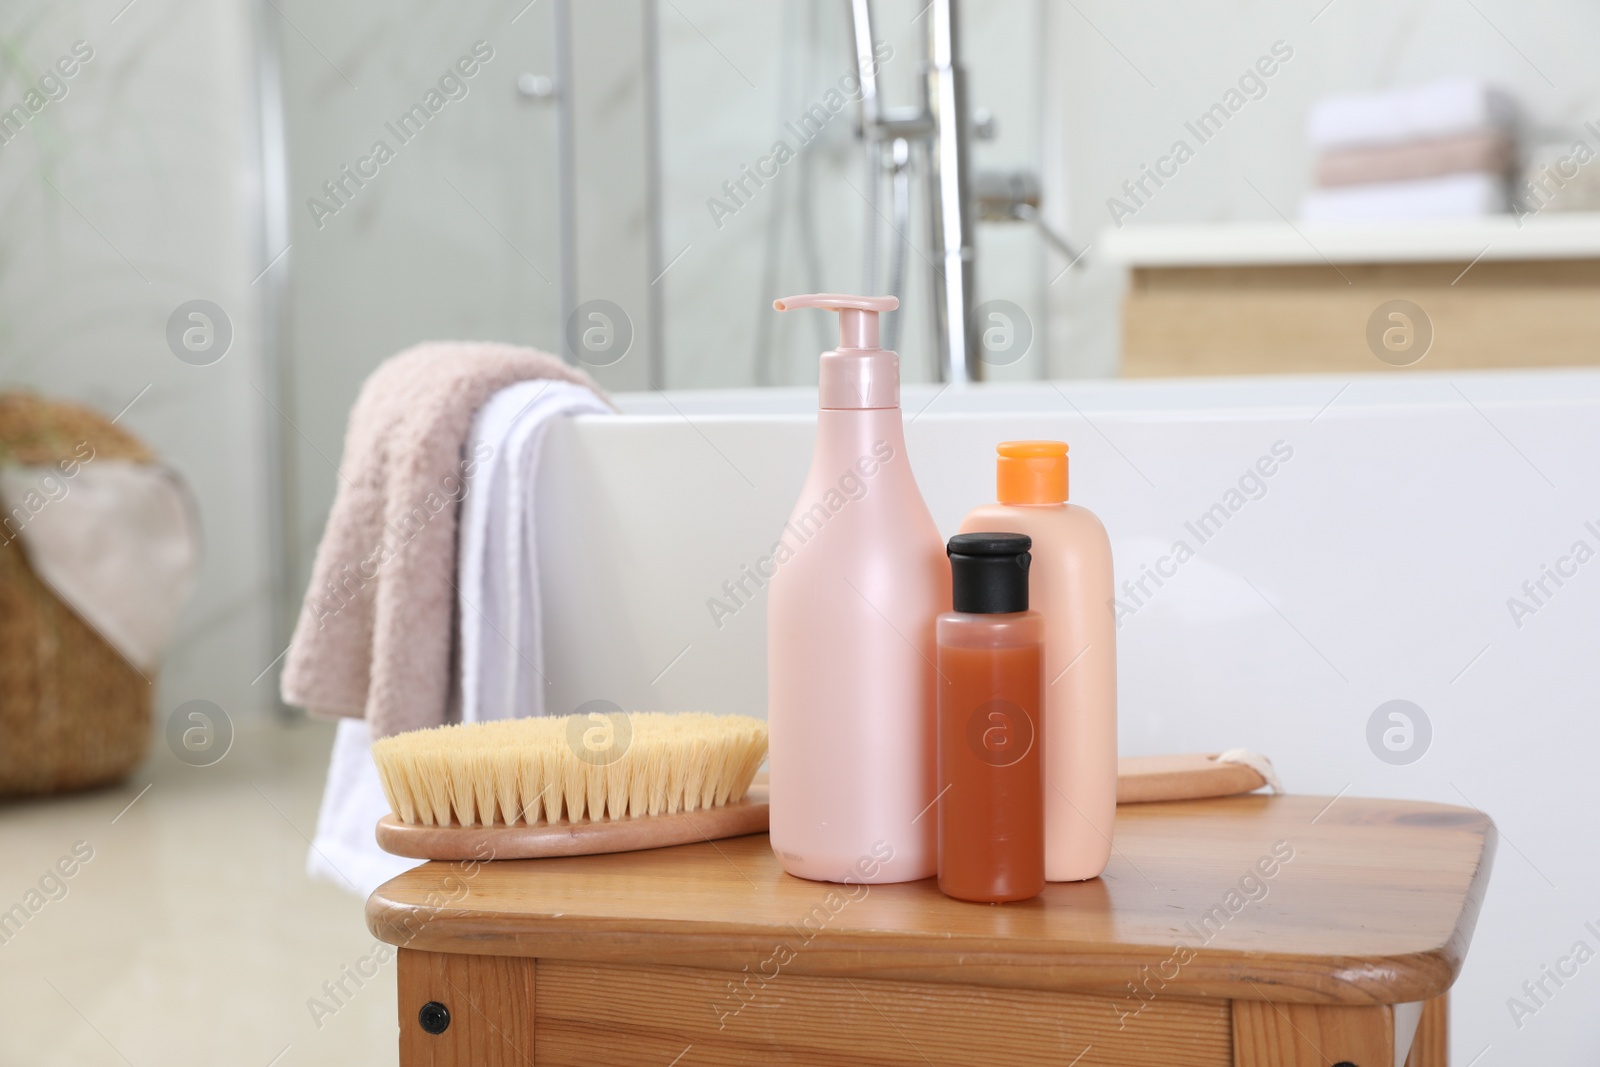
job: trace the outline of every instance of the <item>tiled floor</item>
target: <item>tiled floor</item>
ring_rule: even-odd
[[[121,788],[59,799],[0,803],[0,913],[22,901],[45,880],[46,902],[0,949],[0,1065],[10,1067],[102,1067],[376,1065],[396,1063],[396,1002],[392,961],[349,996],[333,1014],[312,1012],[311,997],[332,1005],[321,988],[372,949],[359,898],[337,887],[308,881],[303,871],[333,732],[327,723],[301,723],[242,731],[224,760],[203,769],[181,763],[158,737],[148,762]],[[87,859],[60,888],[49,874],[75,850]]]

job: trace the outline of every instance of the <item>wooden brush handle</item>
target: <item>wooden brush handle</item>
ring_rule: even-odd
[[[769,826],[768,785],[761,774],[741,801],[694,812],[569,824],[498,825],[469,827],[408,825],[387,814],[377,824],[376,840],[384,851],[410,858],[436,860],[530,859],[637,851],[767,832]]]
[[[1248,793],[1268,784],[1262,774],[1248,765],[1231,762],[1218,762],[1215,754],[1182,754],[1121,758],[1118,767],[1117,804],[1200,799]]]

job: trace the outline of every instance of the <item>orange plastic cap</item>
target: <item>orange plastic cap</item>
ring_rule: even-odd
[[[1000,503],[1030,505],[1064,503],[1068,498],[1068,445],[1058,441],[1011,441],[997,445],[997,498]]]

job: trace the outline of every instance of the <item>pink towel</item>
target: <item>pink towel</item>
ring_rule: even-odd
[[[418,345],[386,360],[365,382],[350,415],[336,498],[315,559],[310,587],[288,652],[282,679],[283,700],[324,716],[365,717],[375,738],[445,723],[454,694],[457,523],[467,477],[485,457],[464,454],[475,412],[499,389],[521,380],[553,378],[588,386],[605,399],[588,375],[554,357],[528,348],[481,342],[437,342]]]
[[[1504,131],[1484,130],[1450,137],[1415,141],[1400,144],[1347,147],[1327,150],[1318,158],[1316,166],[1316,185],[1325,188],[1362,184],[1440,177],[1453,174],[1479,172],[1509,176],[1515,157],[1514,144]]]

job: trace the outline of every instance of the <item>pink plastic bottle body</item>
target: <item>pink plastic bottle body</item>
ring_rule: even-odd
[[[780,302],[778,306],[844,308],[840,349],[822,355],[821,404],[812,464],[794,513],[782,532],[768,595],[770,842],[784,869],[794,876],[831,882],[888,883],[930,878],[936,871],[934,619],[950,605],[950,577],[942,538],[917,488],[906,452],[898,396],[898,362],[893,353],[877,348],[876,312],[894,307],[892,298],[809,297]]]
[[[1104,527],[1092,511],[1067,503],[1035,505],[986,504],[967,514],[959,532],[1014,531],[1033,537],[1029,604],[1045,618],[1045,872],[1047,881],[1075,881],[1099,877],[1110,858],[1116,803],[1117,753],[1116,668],[1111,549]]]
[[[772,846],[786,872],[807,879],[875,883],[917,880],[936,873],[936,817],[925,808],[934,800],[935,724],[934,619],[950,600],[949,576],[939,532],[915,484],[905,451],[899,408],[820,412],[815,456],[802,495],[782,538],[794,555],[779,566],[769,588],[769,731]]]

